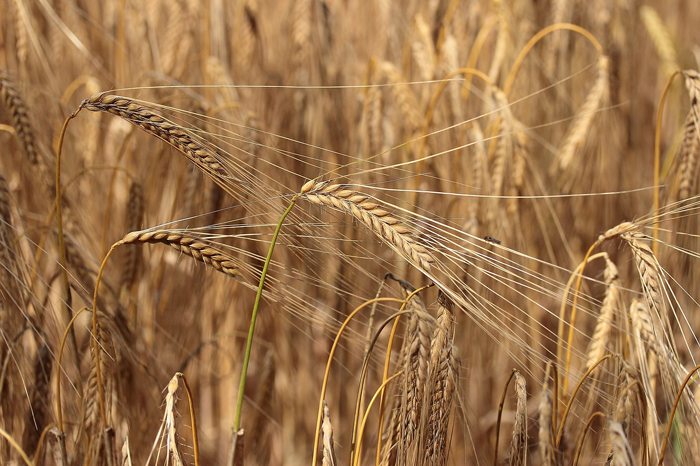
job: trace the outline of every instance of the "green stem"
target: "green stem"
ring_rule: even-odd
[[[280,219],[272,238],[267,257],[261,275],[251,318],[246,348],[240,381],[235,420],[233,429],[236,433],[240,428],[240,424],[246,378],[252,347],[255,326],[260,303],[263,291],[265,280],[276,242],[284,221],[292,209],[298,196],[295,196],[291,201],[288,207]]]

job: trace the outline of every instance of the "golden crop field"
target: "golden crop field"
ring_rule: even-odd
[[[146,0],[0,0],[0,465],[544,465],[695,465],[700,457],[700,166],[700,9],[693,1],[591,0]]]

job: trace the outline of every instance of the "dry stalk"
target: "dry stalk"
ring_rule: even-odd
[[[194,237],[188,236],[182,233],[168,230],[144,230],[129,233],[120,241],[124,244],[134,244],[159,243],[167,245],[179,252],[205,264],[226,275],[236,278],[240,276],[237,260],[230,255],[214,247],[202,240]]]
[[[330,207],[351,215],[371,230],[385,243],[424,272],[430,272],[433,259],[427,249],[415,240],[416,234],[403,222],[384,209],[367,194],[347,189],[343,184],[334,184],[330,181],[316,182],[312,180],[303,186],[301,192],[302,197],[314,204]]]

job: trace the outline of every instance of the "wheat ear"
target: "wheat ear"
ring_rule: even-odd
[[[671,38],[670,34],[663,21],[652,7],[645,5],[639,8],[639,11],[642,21],[649,34],[662,62],[665,77],[671,76],[679,67],[678,64],[677,54]]]
[[[240,275],[236,260],[230,255],[197,238],[185,235],[181,233],[167,230],[145,230],[128,233],[121,241],[124,244],[161,243],[169,246],[185,255],[189,256],[231,277],[238,278]]]
[[[662,280],[660,272],[660,268],[651,248],[648,244],[649,237],[640,231],[632,231],[621,234],[621,238],[627,242],[633,253],[642,284],[644,293],[647,299],[650,310],[654,310],[656,315],[660,318],[663,324],[663,333],[670,332],[670,325],[664,304],[665,302],[663,295]]]
[[[598,60],[598,74],[595,83],[586,98],[578,114],[572,123],[561,149],[557,155],[560,170],[565,171],[570,165],[576,153],[585,140],[597,111],[601,104],[607,98],[609,91],[609,60],[607,56],[601,55]]]
[[[23,439],[23,449],[28,452],[33,452],[38,448],[42,430],[49,424],[50,415],[47,409],[51,392],[50,387],[51,373],[53,360],[47,344],[42,344],[37,352],[34,369],[34,385],[31,395],[31,411],[27,413],[27,417],[25,421],[25,429]]]
[[[0,98],[8,109],[12,118],[12,124],[16,134],[21,143],[28,160],[33,165],[37,165],[40,159],[37,150],[33,129],[30,123],[28,107],[25,104],[19,91],[16,86],[14,80],[9,76],[8,71],[0,68]]]
[[[696,71],[688,70],[683,72],[685,79],[685,83],[689,93],[690,99],[690,109],[686,119],[682,142],[680,150],[679,169],[680,182],[679,185],[679,200],[685,200],[695,193],[695,182],[698,165],[698,159],[700,156],[700,75]]]
[[[330,207],[351,215],[371,230],[383,241],[423,271],[430,272],[433,258],[425,247],[416,242],[414,233],[400,220],[384,209],[368,195],[363,193],[352,190],[341,184],[334,184],[330,181],[319,182],[311,181],[304,185],[301,191],[301,196],[311,203],[324,206]]]
[[[428,382],[428,395],[426,403],[427,415],[427,446],[425,450],[426,464],[442,465],[446,463],[448,455],[446,450],[449,418],[456,386],[457,366],[453,341],[454,323],[454,303],[441,291],[438,298],[437,324],[433,334],[430,352],[430,376]]]
[[[163,422],[165,423],[165,435],[167,439],[166,443],[167,453],[173,460],[174,466],[183,466],[187,464],[184,460],[181,448],[181,444],[179,435],[177,431],[177,419],[179,416],[177,410],[178,393],[180,389],[179,381],[182,374],[176,374],[169,383],[167,389],[167,393],[165,401],[165,417]]]
[[[527,452],[527,395],[525,378],[516,370],[515,375],[516,404],[515,423],[513,428],[513,432],[508,454],[507,461],[510,466],[522,466],[526,464]]]
[[[217,151],[198,136],[155,112],[150,108],[129,98],[102,93],[94,95],[82,102],[81,107],[91,111],[108,113],[116,115],[146,132],[153,135],[169,144],[183,154],[195,165],[215,179],[227,176]]]
[[[127,206],[127,231],[135,231],[142,227],[144,215],[144,195],[142,185],[135,181],[131,183]],[[124,258],[124,263],[121,281],[121,288],[128,290],[134,282],[138,265],[139,256],[137,250],[132,248],[127,251]]]
[[[609,424],[610,433],[612,445],[612,452],[611,454],[615,465],[624,466],[636,466],[636,462],[635,457],[624,430],[622,426],[619,422],[611,421]]]
[[[423,402],[426,390],[428,378],[428,365],[430,358],[430,334],[429,315],[420,297],[417,295],[410,299],[406,307],[410,314],[404,347],[404,372],[405,376],[403,380],[401,414],[401,431],[399,455],[399,460],[405,463],[409,458],[409,452],[418,440],[422,430],[421,419],[423,408]]]
[[[612,327],[615,309],[620,297],[620,284],[618,270],[615,265],[606,254],[605,258],[606,266],[604,273],[604,277],[606,286],[605,296],[603,300],[588,353],[588,357],[586,365],[587,369],[591,367],[604,356]]]

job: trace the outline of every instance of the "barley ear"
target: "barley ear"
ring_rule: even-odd
[[[612,450],[611,455],[613,459],[613,463],[617,466],[636,466],[637,464],[634,454],[624,430],[622,426],[619,422],[611,421],[609,424],[610,434],[612,445]]]
[[[434,261],[427,249],[416,240],[417,235],[403,222],[388,211],[382,208],[379,203],[366,194],[349,189],[341,184],[334,184],[330,181],[318,182],[310,181],[303,186],[300,193],[302,197],[313,204],[329,207],[350,215],[374,232],[382,241],[423,271],[430,272],[431,265]]]

